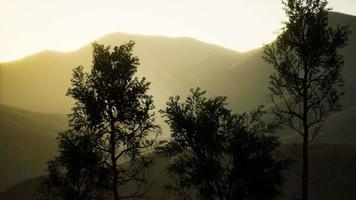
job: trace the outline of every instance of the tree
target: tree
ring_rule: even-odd
[[[48,162],[48,169],[49,175],[42,181],[39,193],[40,199],[54,200],[53,199],[65,200],[69,199],[74,200],[82,200],[103,199],[103,196],[106,191],[106,179],[107,172],[101,162],[101,154],[95,148],[89,134],[71,129],[59,134],[58,138],[60,155]]]
[[[154,107],[152,97],[147,94],[150,83],[146,82],[145,78],[140,79],[133,77],[136,72],[139,65],[139,59],[132,54],[133,48],[135,43],[131,41],[120,46],[116,46],[112,49],[108,46],[93,43],[93,65],[90,72],[85,72],[81,65],[73,71],[72,85],[67,94],[75,100],[75,105],[73,109],[72,121],[78,128],[85,127],[90,130],[92,141],[102,156],[104,165],[108,172],[108,181],[112,195],[115,200],[126,198],[143,197],[148,188],[143,187],[146,183],[143,171],[150,165],[152,160],[147,153],[154,144],[159,132],[159,128],[154,122]],[[124,194],[119,194],[118,189],[122,186],[133,182],[137,189]]]
[[[330,9],[326,8],[328,2],[325,0],[287,0],[283,2],[288,20],[275,42],[264,47],[264,60],[273,65],[276,71],[271,77],[270,95],[270,99],[273,104],[273,112],[282,123],[296,132],[302,139],[302,200],[308,200],[308,182],[309,176],[308,172],[309,162],[308,154],[310,145],[315,139],[320,132],[323,122],[328,118],[331,113],[340,109],[340,105],[339,100],[343,93],[337,90],[343,85],[343,79],[341,73],[343,62],[342,56],[338,54],[338,49],[345,47],[348,37],[348,26],[338,26],[333,28],[328,25],[328,12]]]
[[[182,103],[179,96],[171,97],[168,102],[165,110],[161,111],[170,127],[172,140],[165,142],[157,148],[158,152],[169,157],[173,157],[173,162],[167,167],[167,172],[175,181],[176,187],[181,194],[191,189],[196,189],[198,199],[214,200],[212,199],[227,200],[232,199],[236,200],[243,199],[272,199],[279,194],[279,187],[282,183],[282,177],[281,173],[287,163],[285,159],[274,160],[274,152],[279,145],[278,139],[273,134],[274,126],[266,124],[262,119],[264,112],[261,107],[248,114],[234,115],[226,107],[226,98],[221,96],[211,99],[205,98],[205,92],[198,88],[191,91],[191,95]]]

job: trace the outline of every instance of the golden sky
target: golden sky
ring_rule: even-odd
[[[193,37],[203,41],[216,44],[239,51],[247,51],[259,47],[275,38],[276,34],[285,18],[280,0],[94,0],[0,0],[0,62],[14,60],[47,49],[62,51],[69,51],[74,50],[89,42],[112,32],[122,32],[140,34],[159,35],[175,37],[184,36]],[[356,15],[356,0],[330,0],[330,5],[336,11]]]

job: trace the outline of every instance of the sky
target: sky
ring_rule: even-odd
[[[112,32],[120,32],[149,35],[159,35],[172,37],[189,36],[206,42],[212,43],[242,52],[257,48],[273,40],[286,19],[282,9],[281,0],[0,0],[0,62],[15,60],[45,50],[72,51],[94,40]],[[356,15],[356,0],[329,0],[329,5],[335,11]]]

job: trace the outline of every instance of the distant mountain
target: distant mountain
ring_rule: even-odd
[[[0,105],[0,192],[10,186],[25,179],[45,174],[46,162],[56,154],[57,148],[57,143],[55,139],[59,130],[64,130],[66,126],[66,117],[62,115],[42,114],[6,106]]]
[[[321,132],[318,136],[315,141],[316,143],[329,144],[356,144],[356,134],[355,129],[356,129],[355,125],[356,121],[356,107],[350,107],[345,109],[330,116],[325,122]],[[296,136],[291,129],[286,128],[279,131],[281,132],[279,133],[281,141],[285,143],[296,142]]]
[[[262,49],[258,49],[244,53],[240,53],[214,45],[205,43],[191,38],[174,38],[155,36],[132,35],[121,33],[113,33],[96,40],[100,43],[114,45],[118,45],[129,40],[136,40],[135,54],[140,58],[141,64],[139,71],[139,76],[145,76],[152,83],[151,92],[154,96],[158,108],[162,108],[169,96],[179,94],[187,94],[190,88],[198,86],[208,90],[211,95],[219,95],[228,96],[232,108],[242,112],[254,107],[259,104],[263,104],[267,102],[266,96],[269,76],[273,71],[272,67],[266,64],[262,59]],[[2,63],[0,70],[0,103],[39,112],[60,113],[68,113],[72,104],[70,99],[64,96],[69,85],[73,68],[82,65],[87,67],[91,65],[91,46],[87,45],[75,51],[66,53],[50,51],[45,51],[14,62]],[[351,95],[356,88],[356,59],[354,55],[356,51],[356,17],[338,13],[330,13],[330,23],[334,25],[339,24],[349,24],[353,33],[350,37],[349,46],[342,50],[345,60],[346,95],[343,101],[346,107],[356,105],[356,95]]]
[[[157,103],[163,105],[168,96],[187,91],[191,87],[202,85],[202,82],[208,81],[221,71],[224,71],[224,67],[232,64],[239,58],[239,53],[210,44],[207,44],[191,38],[173,38],[153,36],[132,35],[121,33],[115,33],[104,36],[96,41],[106,45],[119,45],[130,40],[134,40],[137,43],[135,47],[135,53],[140,59],[141,65],[139,69],[139,76],[145,76],[148,80],[152,82],[152,92],[156,98]],[[70,99],[65,97],[66,92],[69,86],[70,80],[72,73],[72,69],[80,65],[87,66],[91,65],[91,56],[92,50],[91,45],[87,45],[77,50],[67,53],[62,53],[51,51],[46,51],[17,61],[1,64],[1,97],[0,101],[4,104],[40,112],[61,113],[66,113],[70,111],[71,103]],[[211,80],[213,84],[216,80]]]
[[[0,200],[37,200],[37,195],[36,193],[38,190],[41,180],[42,177],[35,177],[37,178],[33,178],[27,179],[16,184],[11,187],[2,193],[0,191]]]
[[[273,68],[262,60],[263,53],[261,48],[244,53],[240,53],[211,44],[206,43],[190,38],[175,38],[156,36],[133,35],[121,33],[113,33],[96,40],[106,45],[118,45],[130,40],[136,41],[135,54],[140,58],[141,64],[138,75],[146,77],[151,83],[151,93],[154,97],[157,110],[163,108],[169,96],[180,94],[184,96],[188,93],[190,88],[199,86],[207,90],[209,95],[218,95],[227,96],[230,103],[230,107],[236,111],[247,111],[261,104],[269,104],[266,97],[268,93],[269,77],[273,72]],[[82,65],[87,67],[91,65],[91,45],[87,45],[75,51],[66,53],[47,51],[12,62],[0,64],[0,103],[38,112],[55,113],[69,113],[72,105],[71,99],[65,96],[67,90],[69,86],[73,68]],[[346,80],[345,90],[346,94],[342,100],[345,109],[356,106],[356,96],[354,92],[356,88],[356,55],[356,17],[339,13],[330,13],[330,23],[335,26],[339,24],[350,25],[352,33],[347,47],[341,51],[345,59],[344,76]]]

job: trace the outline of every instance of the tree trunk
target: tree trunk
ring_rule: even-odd
[[[110,143],[111,149],[110,148],[111,159],[112,181],[112,191],[114,199],[115,200],[119,200],[118,187],[117,178],[118,180],[118,174],[116,160],[116,155],[115,134],[111,133],[110,139]]]
[[[305,76],[303,84],[303,134],[302,155],[302,189],[302,200],[308,200],[308,169],[309,171],[308,165],[309,167],[308,160],[309,162],[308,153],[309,136],[308,117],[308,93],[307,82],[308,72],[305,66]]]
[[[303,160],[302,166],[303,164],[302,173],[302,200],[308,200],[308,185],[309,167],[308,142],[308,129],[306,129],[304,133],[303,140],[303,147],[302,152]]]
[[[302,189],[302,200],[308,200],[308,186],[309,166],[308,149],[309,141],[309,137],[308,116],[308,100],[309,102],[308,93],[308,75],[309,73],[307,65],[306,66],[305,64],[304,69],[305,74],[303,82],[303,134],[302,155]]]
[[[117,188],[117,176],[116,163],[114,168],[113,166],[112,169],[113,167],[112,171],[113,175],[112,190],[113,195],[114,199],[115,200],[119,200],[119,196]]]

